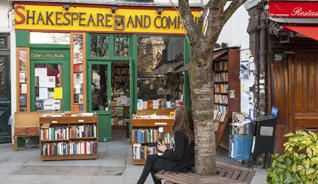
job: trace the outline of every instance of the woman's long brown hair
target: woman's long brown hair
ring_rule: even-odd
[[[193,142],[194,140],[194,132],[193,134],[194,127],[193,123],[192,112],[187,108],[182,106],[177,108],[175,116],[175,122],[173,128],[173,132],[180,131],[184,132],[188,139],[188,142],[189,144]]]

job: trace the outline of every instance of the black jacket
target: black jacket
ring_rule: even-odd
[[[192,143],[188,144],[188,139],[184,132],[180,131],[176,131],[174,135],[174,148],[169,150],[166,150],[159,158],[155,163],[153,167],[155,167],[153,169],[158,171],[160,170],[181,171],[187,170],[194,166],[194,144]]]

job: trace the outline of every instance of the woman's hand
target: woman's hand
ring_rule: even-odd
[[[165,144],[158,143],[157,145],[157,149],[161,152],[163,153],[164,152],[168,149],[167,148]]]

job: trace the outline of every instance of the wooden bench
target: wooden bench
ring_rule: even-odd
[[[17,151],[18,149],[18,138],[21,137],[34,137],[39,136],[39,117],[44,113],[42,112],[16,112],[14,116],[14,137],[13,135],[14,141],[14,150]]]
[[[196,174],[192,172],[179,172],[163,171],[159,171],[156,175],[157,178],[163,180],[167,183],[184,184],[194,184],[192,183],[201,184],[222,184],[220,183],[229,184],[250,184],[252,180],[255,175],[255,170],[244,168],[217,162],[216,168],[217,172],[217,175],[213,176],[203,176]]]

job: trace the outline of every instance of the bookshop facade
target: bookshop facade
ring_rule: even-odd
[[[189,94],[188,77],[185,71],[184,63],[189,62],[190,54],[190,47],[184,37],[184,32],[181,19],[175,9],[166,7],[143,7],[104,5],[44,3],[33,3],[14,1],[16,40],[16,79],[12,85],[16,85],[16,92],[17,104],[15,104],[17,113],[30,112],[48,113],[53,112],[96,112],[98,116],[98,141],[108,141],[119,136],[129,137],[130,119],[137,109],[172,109],[181,104],[189,105]],[[200,15],[200,10],[193,9],[193,14],[196,21]]]

